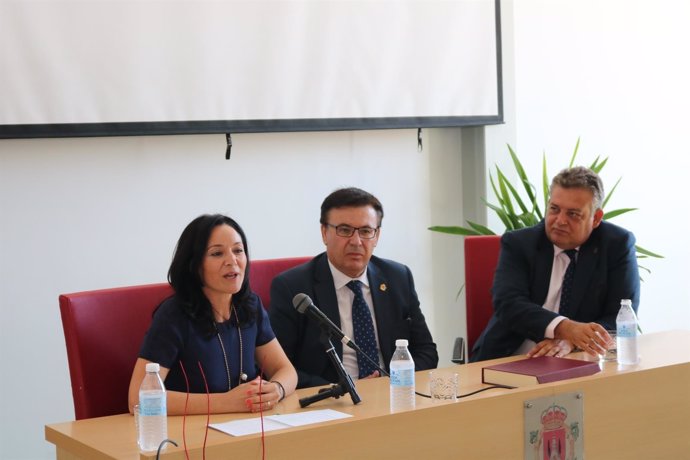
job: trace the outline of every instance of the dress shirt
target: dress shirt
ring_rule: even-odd
[[[379,366],[384,367],[382,364],[383,359],[381,354],[372,297],[367,276],[367,268],[359,278],[351,278],[338,270],[329,260],[328,263],[333,277],[337,300],[340,318],[340,326],[343,333],[354,341],[354,330],[352,318],[352,307],[354,299],[354,293],[345,285],[353,279],[359,280],[362,284],[362,292],[371,314],[378,352],[378,356],[373,358],[378,360]],[[343,364],[345,369],[352,379],[358,379],[359,373],[357,354],[354,350],[347,346],[343,346]]]
[[[561,290],[564,275],[568,266],[571,261],[564,249],[562,249],[554,245],[554,256],[548,293],[543,308],[554,312],[558,312],[560,307]],[[544,333],[544,337],[550,339],[554,338],[556,326],[567,317],[559,315],[548,324]],[[533,340],[526,339],[514,354],[516,355],[525,354],[537,344]],[[576,250],[580,250],[577,246]]]

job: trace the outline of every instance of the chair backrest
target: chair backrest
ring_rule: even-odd
[[[132,371],[144,336],[150,324],[153,311],[160,302],[174,292],[168,283],[155,284],[99,290],[60,295],[59,300],[71,379],[76,420],[128,412],[128,389]]]
[[[75,411],[76,420],[124,413],[128,411],[128,391],[131,375],[144,336],[149,327],[154,309],[167,297],[174,292],[168,283],[153,284],[89,291],[59,295],[59,301],[67,352]],[[310,257],[259,260],[251,261],[250,284],[267,309],[270,304],[270,285],[274,276],[291,267],[309,261]]]
[[[481,236],[467,236],[464,243],[465,257],[465,278],[467,337],[467,344],[468,356],[477,340],[487,324],[493,312],[492,297],[491,290],[500,250],[500,235],[483,235]]]
[[[265,260],[252,260],[250,274],[250,284],[253,291],[260,297],[265,309],[270,309],[270,288],[273,278],[284,271],[295,266],[305,263],[313,257],[294,257],[292,258],[264,259]]]

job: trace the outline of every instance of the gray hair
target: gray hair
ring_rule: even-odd
[[[571,188],[583,188],[592,192],[593,196],[593,211],[602,207],[604,199],[604,189],[602,180],[597,173],[586,167],[580,166],[568,168],[562,170],[554,177],[550,186],[549,192],[552,193],[554,187],[559,186],[566,189]]]

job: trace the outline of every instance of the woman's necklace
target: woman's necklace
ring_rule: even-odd
[[[240,374],[240,381],[246,382],[248,376],[243,371],[243,345],[241,329],[239,324],[239,320],[237,312],[233,305],[231,303],[231,308],[234,313],[238,335],[239,341],[240,352],[239,356],[240,368],[239,366]],[[227,355],[220,333],[216,327],[217,336],[221,349],[223,355],[224,361],[228,382],[228,391],[232,390],[231,389],[231,379],[228,359]]]

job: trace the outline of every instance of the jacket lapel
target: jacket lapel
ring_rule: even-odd
[[[543,238],[540,239],[538,244],[535,265],[534,282],[534,298],[538,299],[539,303],[543,305],[546,300],[548,293],[553,265],[554,252],[553,245],[546,237],[542,227]]]
[[[393,351],[390,346],[396,340],[391,336],[391,327],[380,327],[381,324],[393,324],[394,318],[390,317],[393,310],[390,304],[391,300],[388,294],[388,283],[381,273],[374,264],[370,262],[367,269],[367,275],[373,303],[373,308],[375,316],[378,339],[380,350],[385,360],[392,355]]]
[[[336,326],[341,327],[340,318],[336,294],[334,286],[334,281],[328,263],[327,257],[324,253],[316,262],[314,273],[314,303]],[[342,358],[342,343],[336,339],[333,344],[339,356]]]

